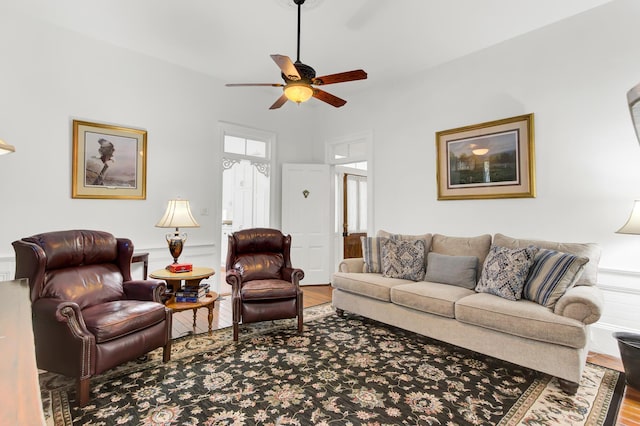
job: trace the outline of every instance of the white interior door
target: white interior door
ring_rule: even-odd
[[[284,164],[282,178],[282,231],[286,234],[291,234],[292,240],[291,260],[294,267],[301,268],[306,274],[302,284],[326,284],[330,282],[331,268],[331,214],[333,214],[330,189],[331,178],[329,165],[320,164]]]

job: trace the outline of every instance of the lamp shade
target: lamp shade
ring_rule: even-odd
[[[616,232],[624,234],[636,234],[640,235],[640,200],[636,200],[635,202],[630,216],[626,223]]]
[[[193,228],[201,226],[196,221],[193,216],[190,209],[189,200],[175,199],[173,200],[169,200],[165,213],[155,226],[165,228]]]
[[[15,147],[9,144],[8,144],[1,139],[0,140],[0,155],[2,155],[11,153],[15,152]]]
[[[304,102],[310,99],[313,95],[313,90],[308,84],[302,83],[290,83],[285,86],[284,91],[286,97],[290,100],[294,102],[299,103]]]

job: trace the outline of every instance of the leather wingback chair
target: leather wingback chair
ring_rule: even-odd
[[[246,323],[298,317],[298,332],[303,330],[303,296],[298,282],[304,278],[304,272],[300,269],[292,268],[290,259],[291,235],[284,236],[279,230],[263,228],[254,228],[235,232],[229,235],[226,268],[226,282],[232,286],[233,335],[234,341],[238,341],[239,323]]]
[[[159,301],[166,288],[166,282],[157,280],[132,280],[130,272],[133,244],[129,239],[117,238],[106,232],[83,230],[72,230],[39,234],[13,242],[16,258],[16,278],[28,278],[29,282],[37,366],[41,369],[77,378],[77,400],[80,407],[89,403],[89,378],[123,363],[140,357],[153,349],[163,347],[163,362],[170,361],[172,312]]]

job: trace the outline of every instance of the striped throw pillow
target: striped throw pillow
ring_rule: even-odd
[[[524,298],[538,303],[549,308],[553,308],[559,298],[571,287],[572,287],[581,275],[585,265],[589,262],[588,258],[547,249],[540,249],[537,254],[533,264],[530,269],[524,289],[523,294]]]
[[[381,242],[387,240],[387,238],[373,237],[363,237],[361,239],[362,249],[364,261],[364,272],[375,273],[382,273],[381,250]]]

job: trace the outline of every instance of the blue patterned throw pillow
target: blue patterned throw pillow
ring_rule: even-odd
[[[539,249],[534,262],[530,269],[525,285],[523,293],[524,298],[538,303],[549,308],[553,308],[558,300],[580,277],[586,264],[590,261],[588,258],[548,249]]]
[[[423,280],[425,273],[424,259],[425,255],[425,245],[423,240],[408,241],[385,239],[381,242],[382,254],[382,274],[386,277],[407,279],[415,281]]]
[[[529,270],[534,261],[538,248],[532,247],[513,249],[497,246],[491,246],[489,253],[485,260],[480,280],[475,289],[477,292],[492,294],[510,300],[518,300],[522,298],[523,289],[528,275]]]

